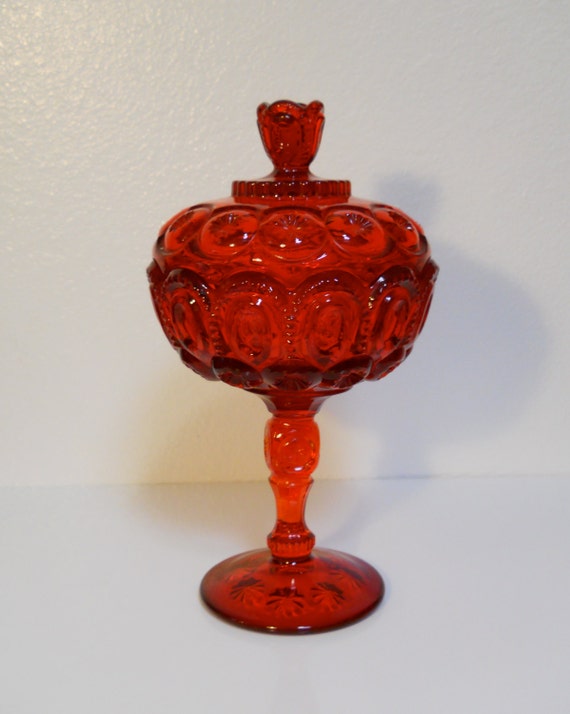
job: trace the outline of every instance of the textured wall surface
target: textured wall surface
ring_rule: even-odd
[[[104,483],[266,478],[261,442],[266,409],[254,396],[200,379],[181,365],[159,329],[148,295],[145,270],[160,223],[185,206],[229,193],[231,179],[260,177],[270,170],[254,125],[256,104],[281,98],[324,101],[328,121],[314,169],[320,176],[351,179],[355,195],[399,205],[423,224],[442,270],[430,319],[410,359],[385,381],[364,384],[326,403],[319,418],[324,446],[318,478],[420,475],[568,474],[570,463],[567,406],[570,390],[569,280],[570,84],[569,5],[553,0],[514,2],[393,1],[235,2],[216,0],[47,0],[43,2],[5,2],[1,4],[2,157],[1,482],[11,484]]]

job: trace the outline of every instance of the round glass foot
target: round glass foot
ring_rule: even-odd
[[[316,548],[307,560],[295,563],[288,563],[275,560],[268,549],[250,551],[230,558],[213,567],[202,580],[201,593],[204,602],[219,615],[237,625],[273,633],[297,633],[321,631],[349,624],[371,612],[381,601],[385,590],[382,578],[373,567],[356,557],[335,551]]]

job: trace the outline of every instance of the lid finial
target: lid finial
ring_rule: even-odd
[[[276,174],[293,172],[298,173],[304,172],[308,174],[308,167],[316,154],[320,143],[324,121],[324,105],[319,101],[314,101],[307,105],[286,100],[280,100],[269,105],[265,102],[259,106],[257,111],[258,125],[264,147],[274,165]]]
[[[232,196],[241,201],[261,200],[265,202],[279,200],[311,202],[312,201],[325,201],[329,202],[347,200],[350,195],[350,181],[322,179],[310,173],[309,167],[319,148],[325,118],[323,103],[315,100],[308,104],[297,103],[289,100],[280,100],[270,104],[264,103],[259,105],[257,111],[258,127],[265,150],[274,165],[274,169],[268,176],[254,180],[237,180],[232,183]]]

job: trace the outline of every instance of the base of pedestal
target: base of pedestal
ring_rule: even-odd
[[[202,580],[201,595],[204,601],[214,612],[236,625],[272,633],[304,633],[321,631],[347,625],[369,614],[381,601],[385,590],[382,578],[373,567],[356,557],[335,551],[316,548],[308,560],[296,563],[276,562],[268,549],[250,551],[230,558],[213,567]]]

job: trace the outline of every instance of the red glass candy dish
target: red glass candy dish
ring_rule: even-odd
[[[385,585],[377,571],[362,560],[336,551],[314,548],[315,538],[304,521],[305,503],[319,455],[319,432],[314,418],[327,397],[345,392],[358,382],[384,378],[408,356],[426,318],[438,270],[420,226],[395,207],[351,197],[350,181],[317,179],[308,169],[320,143],[324,119],[323,106],[318,100],[306,105],[284,100],[258,107],[258,125],[263,143],[275,169],[263,179],[233,181],[231,197],[193,206],[174,216],[160,231],[148,273],[155,309],[166,336],[185,364],[202,376],[256,393],[263,399],[271,414],[265,432],[265,453],[276,503],[276,524],[267,539],[267,548],[234,556],[213,567],[202,580],[201,594],[208,607],[235,624],[270,632],[314,632],[345,625],[367,615],[382,599]]]

